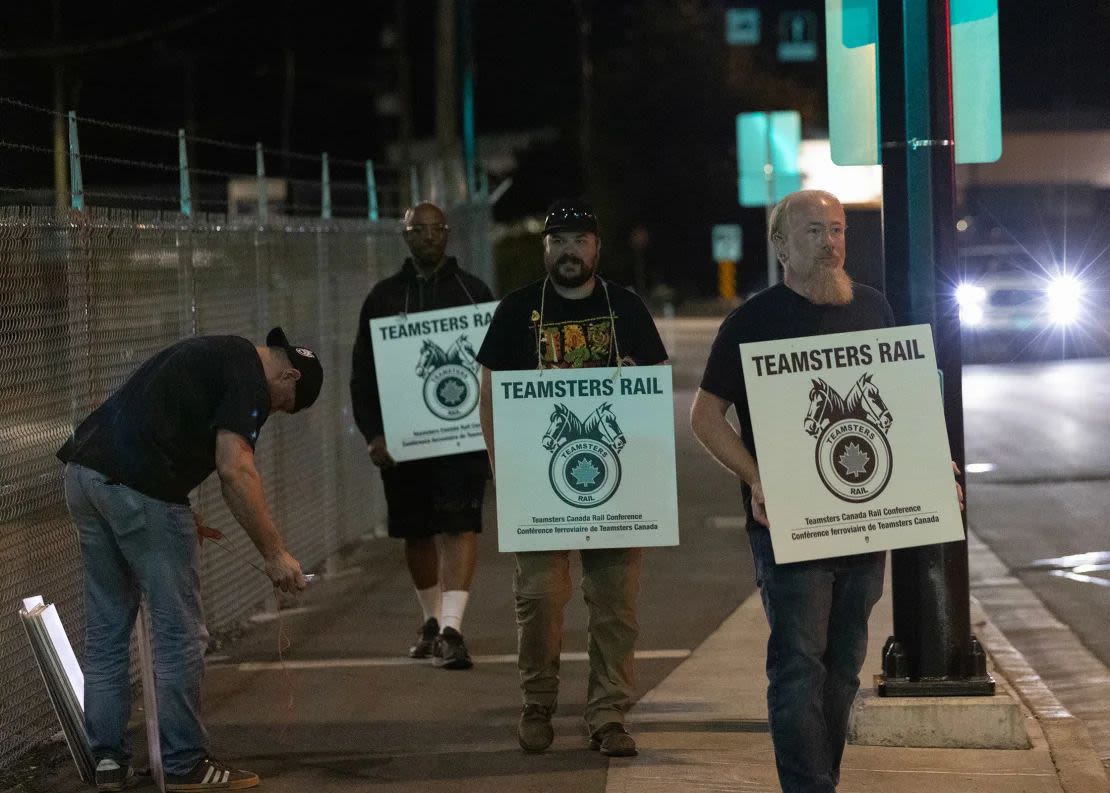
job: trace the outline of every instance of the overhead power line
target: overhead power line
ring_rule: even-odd
[[[160,26],[145,29],[97,41],[18,50],[8,50],[0,49],[0,60],[24,60],[53,59],[83,56],[141,44],[188,27],[220,11],[240,0],[220,0],[197,12],[166,23]]]

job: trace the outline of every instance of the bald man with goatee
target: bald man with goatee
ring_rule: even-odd
[[[835,196],[822,191],[796,191],[772,209],[768,239],[783,269],[784,281],[757,294],[723,320],[691,411],[692,430],[709,453],[741,481],[741,493],[748,515],[747,530],[764,608],[771,630],[768,645],[768,711],[779,779],[784,793],[832,793],[838,784],[849,711],[859,686],[859,673],[866,654],[868,616],[881,595],[885,557],[881,552],[786,564],[775,563],[739,349],[740,344],[889,327],[894,324],[893,312],[881,292],[853,282],[844,270],[846,222],[843,206]],[[726,410],[734,404],[740,428],[739,435],[725,418]]]

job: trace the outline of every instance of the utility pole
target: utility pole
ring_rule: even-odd
[[[950,0],[878,0],[880,142],[883,177],[883,236],[887,293],[898,324],[930,323],[933,327],[951,453],[960,470],[964,471],[964,449],[960,335],[957,311],[934,287],[955,273],[957,258],[954,179],[955,155],[952,98]],[[878,693],[891,696],[990,695],[995,685],[986,673],[984,656],[970,630],[967,540],[892,551],[894,633],[884,649],[883,673]]]
[[[458,114],[457,46],[456,37],[457,14],[455,0],[437,0],[436,33],[435,126],[438,156],[441,163],[445,190],[453,176],[453,167],[459,158]]]
[[[395,0],[395,15],[397,43],[396,47],[398,84],[398,93],[400,102],[399,119],[399,173],[404,174],[410,165],[412,159],[413,119],[411,66],[409,57],[408,0]],[[415,203],[416,195],[410,195],[407,204]],[[403,178],[399,177],[403,195]]]
[[[580,70],[579,127],[579,147],[584,174],[589,174],[592,151],[592,107],[593,85],[593,59],[591,53],[592,15],[591,0],[574,0],[578,31],[578,42]]]
[[[69,188],[67,131],[65,99],[65,68],[62,56],[56,55],[52,64],[54,112],[52,130],[54,169],[54,187],[55,207],[61,212],[69,207]],[[60,0],[52,0],[52,18],[53,34],[55,46],[61,46],[61,15]]]
[[[468,198],[472,199],[478,195],[478,175],[475,121],[475,79],[473,17],[473,0],[459,0],[459,15],[460,59],[462,71],[462,112],[463,156],[465,164],[466,185]]]

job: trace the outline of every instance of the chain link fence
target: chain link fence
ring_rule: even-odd
[[[79,546],[62,498],[61,465],[53,456],[75,427],[145,359],[174,340],[193,334],[238,334],[260,343],[269,328],[280,323],[295,341],[314,347],[321,359],[326,378],[318,403],[300,416],[273,415],[260,436],[256,457],[273,514],[293,553],[307,570],[373,530],[385,513],[380,487],[351,414],[348,389],[350,353],[362,300],[375,281],[396,270],[406,253],[397,222],[276,217],[264,224],[251,217],[183,216],[124,210],[59,213],[48,207],[0,207],[0,454],[0,769],[12,765],[23,753],[57,733],[58,727],[17,615],[21,597],[38,594],[55,603],[80,659],[84,632]],[[194,492],[192,502],[208,523],[224,531],[232,554],[207,545],[202,555],[202,589],[209,628],[217,632],[234,626],[261,607],[273,590],[268,581],[245,566],[254,548],[225,508],[214,476]],[[451,210],[452,247],[468,268],[492,283],[488,206],[477,201]]]

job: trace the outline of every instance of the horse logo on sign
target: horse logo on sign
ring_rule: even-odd
[[[437,417],[450,421],[462,419],[472,413],[479,401],[479,388],[476,374],[478,366],[474,349],[465,335],[461,335],[446,351],[429,338],[423,341],[415,370],[417,377],[424,377],[423,396],[426,406]]]
[[[858,503],[868,501],[879,495],[889,482],[892,471],[892,452],[886,436],[894,420],[870,374],[861,375],[846,396],[842,396],[821,378],[813,379],[809,397],[809,407],[803,423],[804,431],[817,439],[815,458],[817,470],[823,484],[832,494],[845,501]]]
[[[618,455],[626,444],[626,438],[618,423],[610,403],[603,403],[583,421],[563,404],[559,403],[552,410],[548,427],[541,440],[543,447],[553,453],[549,466],[549,480],[556,495],[569,505],[581,508],[595,507],[610,499],[618,489],[621,479],[621,467]]]

